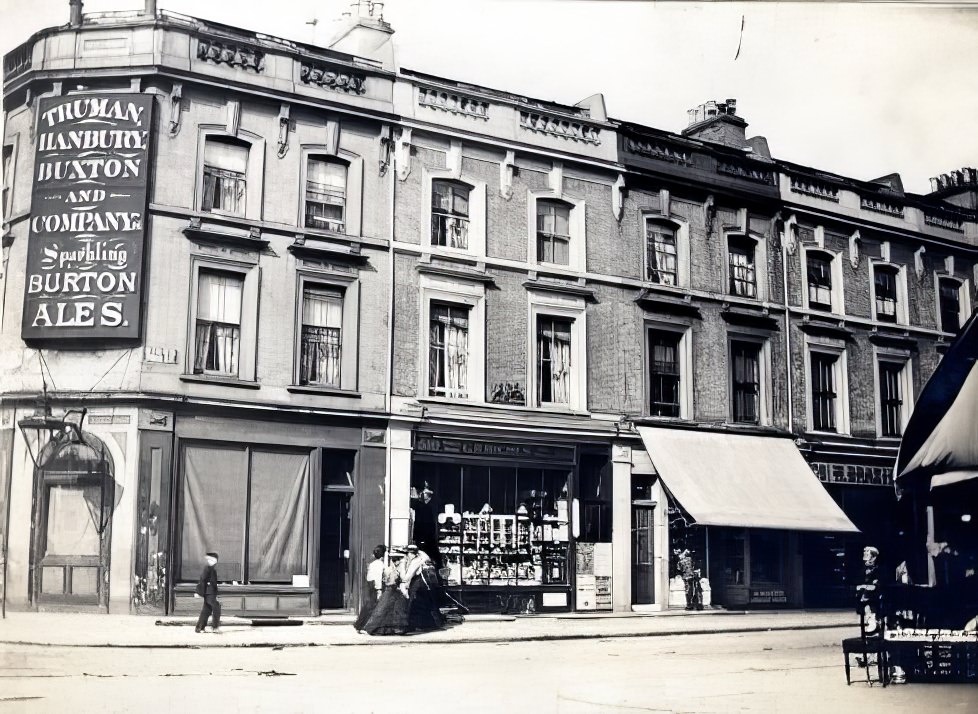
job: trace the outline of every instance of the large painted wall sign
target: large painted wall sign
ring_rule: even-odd
[[[42,98],[39,107],[22,332],[23,340],[137,340],[140,336],[143,253],[146,221],[149,144],[152,124],[153,97],[148,94],[109,94]]]

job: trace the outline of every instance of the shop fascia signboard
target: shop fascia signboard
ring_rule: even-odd
[[[22,339],[32,342],[58,341],[59,346],[71,341],[139,340],[141,327],[143,265],[153,101],[152,95],[104,93],[42,98],[39,103],[22,329]]]

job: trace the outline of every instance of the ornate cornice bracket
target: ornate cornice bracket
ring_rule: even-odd
[[[857,229],[849,238],[849,257],[850,265],[854,270],[858,268],[860,256],[860,245],[862,241],[859,229]]]
[[[168,135],[173,138],[178,135],[180,128],[182,105],[182,83],[173,83],[168,99],[169,113]]]
[[[396,140],[394,161],[396,166],[397,174],[398,179],[402,181],[406,180],[411,171],[410,158],[410,153],[412,137],[412,130],[409,128],[402,128],[399,135]]]
[[[621,221],[624,213],[624,202],[626,187],[624,176],[619,173],[612,187],[612,210],[616,221]]]
[[[504,159],[500,164],[500,194],[502,198],[508,201],[512,198],[513,192],[513,180],[515,172],[515,151],[509,150]]]

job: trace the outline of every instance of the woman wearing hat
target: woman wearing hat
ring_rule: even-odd
[[[384,570],[383,577],[384,588],[376,606],[364,625],[361,631],[371,635],[397,635],[406,634],[408,627],[408,616],[409,600],[406,588],[402,589],[402,576],[408,569],[413,558],[412,553],[408,550],[398,567],[391,565]],[[415,545],[414,555],[418,552]]]

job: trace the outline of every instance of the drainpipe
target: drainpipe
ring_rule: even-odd
[[[83,4],[82,0],[69,0],[70,14],[69,25],[72,27],[80,27],[82,23],[82,12]]]
[[[781,238],[783,285],[783,292],[785,312],[785,331],[786,363],[787,401],[787,426],[789,433],[793,433],[793,390],[791,340],[790,332],[791,328],[788,287],[788,271],[787,267],[788,255],[786,240],[787,233],[791,230],[794,223],[791,217],[783,223],[783,232]]]
[[[394,164],[396,157],[392,146],[390,146],[391,155],[388,164],[389,188],[388,192],[389,206],[389,272],[388,295],[388,332],[387,359],[388,377],[386,386],[385,407],[388,413],[388,441],[386,450],[385,469],[385,543],[388,547],[388,555],[391,542],[391,482],[392,460],[392,435],[390,426],[393,415],[392,403],[394,355],[394,313],[395,253],[393,244],[395,239],[395,209],[394,205],[397,168]],[[393,145],[395,127],[391,126],[390,141]]]

